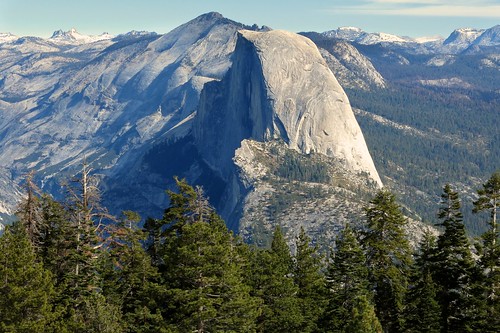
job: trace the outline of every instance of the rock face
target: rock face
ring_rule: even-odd
[[[343,88],[350,88],[368,90],[372,88],[386,88],[386,83],[383,77],[376,69],[367,57],[363,55],[353,46],[347,42],[339,41],[334,41],[332,44],[324,42],[320,49],[321,54],[338,80]]]
[[[197,144],[210,166],[223,172],[243,139],[253,139],[258,141],[277,139],[283,140],[289,147],[303,154],[317,153],[343,161],[346,168],[361,173],[366,173],[380,186],[382,185],[367,148],[361,131],[357,123],[346,95],[322,57],[316,46],[308,39],[299,35],[283,31],[257,32],[244,30],[239,32],[236,48],[233,57],[233,66],[222,81],[207,84],[202,92],[194,132]]]

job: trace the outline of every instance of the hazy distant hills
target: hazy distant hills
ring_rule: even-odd
[[[163,35],[146,32],[132,32],[117,36],[85,36],[74,30],[56,32],[48,39],[0,34],[0,214],[11,214],[20,194],[19,185],[27,171],[35,168],[40,187],[60,197],[64,194],[59,182],[77,173],[84,158],[102,176],[105,201],[113,211],[130,209],[158,217],[166,203],[164,190],[170,186],[174,175],[185,177],[192,183],[204,185],[213,203],[233,227],[255,241],[265,241],[264,235],[278,222],[292,235],[300,224],[308,226],[312,235],[331,237],[342,223],[355,220],[381,178],[383,183],[397,192],[413,217],[432,218],[439,189],[445,182],[453,182],[467,196],[500,165],[498,110],[500,90],[500,25],[487,30],[457,29],[447,38],[413,39],[381,33],[368,33],[356,28],[341,28],[323,33],[304,33],[315,45],[306,38],[290,33],[263,33],[270,28],[244,25],[209,12]],[[353,116],[351,104],[363,134]],[[241,29],[255,32],[238,34]]]

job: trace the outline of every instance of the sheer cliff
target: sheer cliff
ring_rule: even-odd
[[[233,229],[237,230],[249,241],[262,243],[277,223],[293,234],[301,226],[316,236],[326,237],[330,240],[341,225],[350,221],[362,211],[363,197],[382,185],[347,97],[315,45],[306,37],[283,31],[260,32],[241,30],[238,34],[235,50],[232,56],[232,66],[222,80],[206,83],[201,93],[197,114],[193,122],[193,135],[195,144],[202,158],[226,183],[225,193],[220,203],[220,210]]]
[[[195,138],[205,159],[216,169],[225,170],[225,165],[234,155],[235,150],[243,139],[253,139],[259,141],[275,139],[283,140],[288,147],[303,154],[318,153],[341,160],[346,168],[358,172],[365,172],[380,186],[381,182],[349,103],[347,96],[328,67],[317,48],[309,39],[299,35],[283,31],[258,32],[252,31],[240,31],[231,69],[222,81],[208,83],[202,92],[194,129]]]

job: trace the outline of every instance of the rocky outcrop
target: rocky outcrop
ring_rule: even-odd
[[[197,146],[209,165],[226,175],[235,151],[241,144],[242,139],[265,140],[282,139],[289,147],[303,154],[317,153],[337,159],[343,163],[345,168],[360,173],[368,174],[378,185],[382,185],[346,95],[313,42],[303,36],[283,31],[260,32],[241,30],[239,34],[231,68],[222,81],[208,83],[202,92],[194,129]]]
[[[329,45],[323,45],[319,49],[323,57],[338,80],[344,88],[350,88],[368,90],[372,88],[386,88],[386,83],[383,77],[376,69],[368,58],[360,53],[354,46],[349,43],[341,41],[336,41]]]

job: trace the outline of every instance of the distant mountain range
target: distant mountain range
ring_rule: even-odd
[[[203,185],[212,201],[232,228],[245,235],[246,239],[263,244],[274,225],[281,224],[291,237],[301,224],[317,239],[331,239],[343,223],[357,221],[363,206],[382,182],[400,195],[411,217],[428,219],[440,186],[446,181],[454,181],[467,196],[498,163],[498,105],[500,90],[499,25],[487,30],[457,29],[446,39],[415,40],[382,33],[367,33],[357,28],[341,28],[327,32],[294,34],[235,22],[215,13],[207,13],[163,35],[135,31],[121,35],[86,36],[73,29],[67,32],[57,31],[49,38],[0,35],[0,217],[10,215],[21,194],[20,185],[26,172],[35,168],[40,187],[58,197],[63,197],[60,181],[77,174],[84,159],[101,175],[105,203],[115,212],[125,209],[137,210],[143,215],[159,216],[167,203],[164,190],[171,187],[173,175],[185,177],[192,183]]]
[[[464,51],[473,46],[495,47],[500,45],[500,24],[488,29],[462,28],[456,29],[446,38],[439,36],[413,38],[404,36],[399,36],[382,32],[368,32],[356,27],[340,27],[334,30],[326,31],[319,34],[325,37],[337,39],[364,45],[385,44],[406,44],[410,47],[411,44],[419,44],[426,45],[431,51],[444,53],[451,52],[455,53]],[[57,44],[64,44],[77,45],[90,43],[133,35],[156,35],[156,32],[139,31],[133,31],[116,36],[109,34],[105,32],[99,35],[87,35],[79,33],[74,27],[68,31],[59,30],[54,32],[51,37],[43,40]],[[44,39],[37,37],[19,37],[10,33],[0,33],[0,43],[12,42],[24,38],[35,38]],[[301,33],[305,35],[310,33]],[[423,50],[419,48],[416,50]]]
[[[410,49],[414,49],[414,53],[452,53],[454,54],[462,52],[473,51],[475,47],[491,47],[497,49],[500,45],[500,24],[488,29],[483,29],[463,28],[454,30],[447,39],[440,37],[426,37],[418,38],[402,37],[381,32],[379,33],[369,33],[354,27],[341,27],[337,29],[321,33],[321,35],[327,38],[331,38],[343,40],[363,45],[372,45],[376,44],[389,45],[393,44]]]

